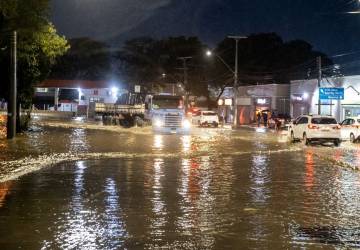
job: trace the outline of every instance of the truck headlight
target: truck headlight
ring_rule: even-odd
[[[161,120],[159,119],[155,119],[153,123],[155,127],[162,127],[163,124]]]
[[[191,124],[189,120],[183,120],[182,124],[183,128],[188,129],[192,128],[191,127]]]

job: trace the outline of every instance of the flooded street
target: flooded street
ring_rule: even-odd
[[[196,129],[189,135],[155,135],[149,130],[141,131],[111,131],[80,128],[45,127],[35,126],[32,132],[23,135],[12,141],[0,140],[0,172],[0,243],[1,249],[154,249],[158,248],[183,249],[335,249],[360,248],[360,172],[352,169],[360,165],[360,145],[345,143],[339,148],[328,146],[304,146],[300,144],[289,144],[284,136],[258,129]]]

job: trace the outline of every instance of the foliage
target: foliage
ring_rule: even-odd
[[[78,38],[69,40],[71,48],[62,56],[57,59],[51,73],[50,78],[66,79],[93,80],[97,80],[107,78],[111,78],[112,64],[112,59],[110,50],[104,43],[87,38]]]
[[[207,84],[204,80],[205,68],[203,62],[203,56],[204,46],[197,37],[187,37],[181,36],[179,37],[170,37],[166,39],[159,40],[155,40],[151,38],[145,37],[138,38],[127,41],[118,54],[118,57],[122,63],[121,66],[121,72],[126,77],[126,81],[135,84],[143,85],[149,89],[151,85],[155,84],[184,82],[183,69],[183,63],[178,57],[193,57],[187,61],[188,75],[188,85],[184,88],[189,92],[196,95],[208,96]],[[167,74],[165,78],[161,78],[163,74]]]
[[[316,77],[316,57],[321,56],[324,66],[332,65],[332,61],[324,54],[314,50],[310,44],[302,40],[296,40],[284,42],[281,37],[274,33],[251,34],[247,39],[239,39],[239,82],[243,84],[254,84],[259,83],[263,84],[272,83],[288,83],[292,80],[297,79],[302,79],[310,77]],[[225,62],[232,66],[234,62],[235,40],[227,38],[218,44],[215,52],[223,58]],[[214,75],[222,75],[229,71],[219,60],[215,64],[215,70],[212,71]]]
[[[54,26],[48,22],[48,0],[29,0],[25,1],[17,0],[2,0],[0,3],[0,27],[1,33],[0,48],[4,48],[0,52],[1,81],[0,90],[0,98],[6,98],[9,84],[10,54],[10,43],[9,38],[12,30],[16,30],[18,34],[18,91],[18,102],[20,102],[26,107],[30,105],[33,94],[33,85],[38,82],[46,78],[49,74],[51,65],[55,62],[55,58],[65,53],[69,47],[66,40],[63,36],[59,36]]]

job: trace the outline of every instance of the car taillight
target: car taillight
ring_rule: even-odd
[[[313,124],[309,124],[308,127],[310,129],[319,129],[319,127]]]
[[[331,128],[335,129],[341,129],[341,126],[339,125],[337,125]]]

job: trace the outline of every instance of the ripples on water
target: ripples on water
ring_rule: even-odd
[[[0,244],[5,250],[20,246],[27,249],[100,249],[138,248],[225,249],[243,248],[254,249],[263,248],[274,249],[348,247],[359,246],[360,202],[360,175],[350,170],[329,166],[328,162],[321,161],[317,156],[318,148],[309,147],[298,151],[289,151],[287,146],[264,134],[259,135],[240,133],[231,138],[227,132],[210,132],[192,136],[153,135],[149,136],[125,135],[116,135],[103,132],[74,129],[67,131],[54,129],[64,134],[63,138],[44,131],[30,135],[31,140],[23,145],[37,144],[40,149],[51,151],[51,144],[59,145],[60,150],[68,148],[75,152],[130,152],[120,159],[107,159],[64,163],[23,177],[19,180],[0,186]],[[143,157],[134,157],[129,153],[142,152]],[[344,157],[336,149],[333,157]],[[52,139],[43,141],[44,135]]]

